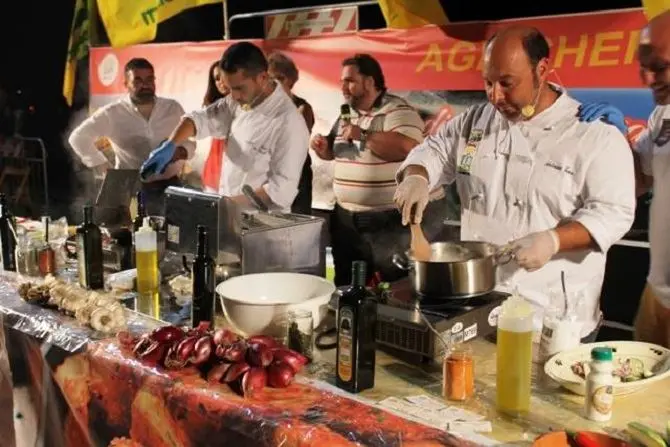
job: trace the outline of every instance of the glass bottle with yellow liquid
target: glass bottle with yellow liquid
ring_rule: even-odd
[[[140,312],[155,318],[159,318],[159,283],[158,264],[157,241],[157,235],[151,226],[149,217],[144,217],[143,224],[135,234],[135,246],[137,277],[137,288],[136,311]]]
[[[496,384],[496,402],[498,411],[514,416],[521,415],[528,413],[530,404],[532,360],[533,317],[534,311],[531,305],[516,293],[503,303],[497,326],[497,361]]]

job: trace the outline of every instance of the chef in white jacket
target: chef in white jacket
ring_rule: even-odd
[[[289,211],[297,192],[303,165],[308,154],[309,132],[302,116],[280,84],[271,79],[268,73],[268,63],[261,49],[249,42],[240,42],[230,46],[223,54],[220,65],[225,83],[230,88],[230,94],[207,107],[185,115],[167,140],[151,153],[140,172],[143,177],[161,173],[168,167],[177,146],[192,137],[199,139],[208,137],[226,138],[227,146],[222,166],[219,194],[230,197],[243,206],[250,206],[249,200],[242,194],[242,186],[249,185],[264,204],[271,208]]]
[[[515,252],[515,260],[498,268],[498,289],[509,291],[515,288],[537,308],[535,321],[536,331],[541,328],[543,311],[551,306],[562,310],[565,303],[561,295],[561,272],[565,272],[568,294],[581,297],[579,304],[571,303],[570,313],[583,323],[581,333],[584,339],[595,338],[600,319],[599,298],[604,275],[607,249],[628,231],[634,219],[635,195],[632,155],[625,139],[615,127],[600,121],[591,123],[580,122],[577,117],[579,104],[558,87],[546,81],[550,72],[548,43],[537,29],[514,27],[499,31],[486,45],[483,74],[489,103],[473,106],[443,125],[437,134],[429,137],[411,152],[399,170],[396,202],[402,211],[404,223],[408,223],[411,216],[420,221],[430,191],[438,185],[456,182],[461,202],[461,239],[484,241],[502,246],[510,243]]]

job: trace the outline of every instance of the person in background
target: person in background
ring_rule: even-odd
[[[110,141],[115,157],[115,169],[135,169],[139,170],[154,148],[169,136],[170,132],[178,123],[185,110],[176,100],[156,96],[155,75],[153,65],[145,58],[133,58],[124,66],[124,79],[127,95],[120,99],[99,109],[84,121],[70,134],[69,143],[84,165],[97,171],[102,176],[111,166],[107,158],[95,146],[96,140],[104,136]],[[163,192],[168,186],[181,185],[179,177],[187,159],[192,158],[195,150],[194,142],[184,140],[165,162],[166,169],[162,172],[144,179],[142,187],[148,214],[163,215]]]
[[[310,135],[315,121],[312,107],[306,100],[292,93],[292,89],[298,80],[299,73],[294,61],[282,53],[276,52],[269,55],[268,59],[269,69],[269,75],[280,84],[291,98],[305,120]],[[312,184],[313,176],[311,159],[309,153],[303,166],[298,188],[298,193],[291,207],[292,212],[296,213],[309,215],[312,211]]]
[[[580,111],[580,118],[589,123],[602,119],[620,129],[631,141],[637,163],[636,182],[647,190],[652,186],[653,192],[649,221],[650,267],[646,285],[642,295],[634,324],[634,336],[636,340],[656,344],[670,348],[670,245],[667,240],[667,236],[670,232],[670,11],[666,11],[651,20],[646,28],[641,31],[638,51],[638,55],[642,80],[651,90],[656,106],[649,118],[647,129],[633,142],[625,123],[623,113],[611,105],[600,103],[586,104]]]
[[[536,308],[535,329],[539,334],[546,309],[552,308],[561,313],[567,305],[560,292],[563,273],[568,293],[581,293],[580,302],[571,309],[572,316],[582,323],[581,336],[585,342],[595,341],[601,319],[599,302],[608,248],[628,231],[634,219],[635,189],[633,178],[633,160],[625,140],[616,129],[603,123],[582,123],[577,118],[579,103],[558,87],[546,81],[551,70],[548,41],[536,28],[512,27],[501,30],[485,44],[483,76],[489,102],[471,107],[444,124],[436,135],[429,137],[412,151],[398,171],[399,184],[395,198],[402,211],[403,223],[420,221],[431,190],[438,185],[456,183],[461,200],[461,240],[488,242],[514,252],[514,261],[498,267],[498,289],[510,292],[515,289]]]
[[[268,63],[261,49],[249,42],[239,42],[230,46],[223,54],[219,65],[223,73],[223,80],[230,90],[228,95],[208,107],[185,114],[168,139],[154,150],[142,167],[140,175],[145,176],[163,172],[172,158],[178,145],[192,137],[201,138],[227,138],[227,147],[224,157],[218,194],[229,197],[242,207],[251,207],[253,203],[243,194],[242,187],[248,184],[267,207],[284,211],[289,210],[297,194],[298,181],[308,151],[309,133],[303,119],[291,99],[277,82],[271,79],[268,73]]]
[[[330,235],[335,268],[335,284],[339,286],[350,284],[352,261],[363,260],[368,264],[368,281],[378,272],[383,281],[393,281],[407,275],[393,264],[393,255],[409,248],[409,232],[402,226],[400,214],[394,205],[393,198],[396,189],[395,172],[411,149],[423,140],[424,123],[419,113],[402,98],[388,93],[380,64],[370,55],[358,54],[342,62],[341,87],[346,104],[350,106],[351,117],[339,117],[328,136],[316,134],[311,141],[311,147],[319,157],[325,160],[335,160],[333,189],[337,202],[330,221]],[[443,188],[437,187],[433,194],[425,230],[429,239],[433,239],[441,229],[445,209]]]
[[[226,142],[224,138],[212,138],[210,151],[203,167],[202,178],[203,189],[208,192],[218,193],[223,159],[226,147]],[[207,90],[203,99],[203,106],[207,107],[215,103],[227,95],[229,91],[223,80],[223,73],[219,66],[219,61],[215,61],[210,67],[208,73],[208,81]]]

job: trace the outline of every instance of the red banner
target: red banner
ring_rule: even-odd
[[[316,117],[315,132],[327,132],[338,113],[342,100],[339,83],[342,60],[358,52],[370,53],[380,61],[389,89],[405,97],[425,115],[435,115],[448,103],[456,114],[473,101],[484,101],[481,71],[483,42],[501,27],[517,24],[534,26],[541,30],[550,41],[554,70],[553,81],[569,88],[642,88],[638,73],[636,54],[639,31],[647,22],[641,9],[505,21],[492,23],[482,22],[450,25],[445,27],[430,26],[408,30],[381,30],[339,33],[292,38],[262,40],[254,41],[267,52],[278,50],[293,58],[300,72],[300,78],[294,91],[313,105]],[[220,41],[200,43],[154,44],[119,49],[91,48],[90,69],[91,108],[96,108],[109,102],[124,92],[122,67],[131,57],[146,57],[155,65],[159,95],[176,98],[187,111],[200,107],[207,83],[207,70],[231,42]]]

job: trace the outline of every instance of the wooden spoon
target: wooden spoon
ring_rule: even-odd
[[[419,223],[411,223],[410,225],[411,237],[410,248],[412,252],[414,259],[420,261],[426,261],[430,260],[432,252],[430,244],[426,238]]]

